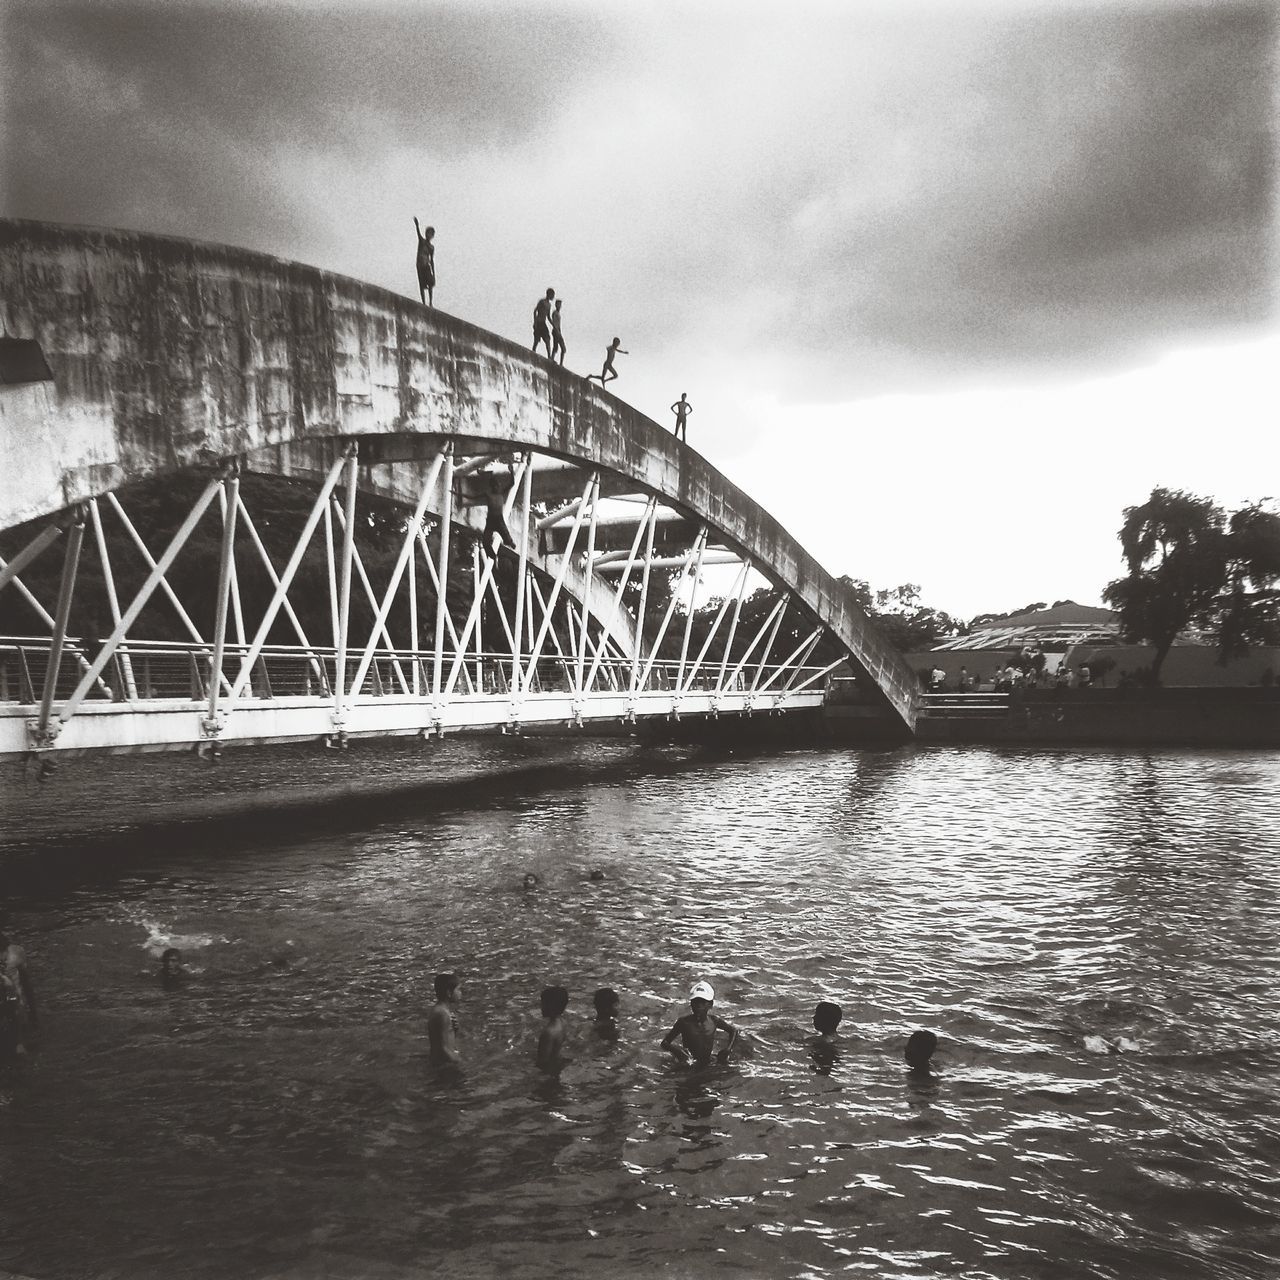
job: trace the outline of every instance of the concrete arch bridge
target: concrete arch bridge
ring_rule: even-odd
[[[872,713],[911,733],[918,705],[914,675],[872,626],[845,585],[830,577],[773,518],[694,451],[615,397],[505,339],[372,285],[236,249],[131,233],[3,220],[0,242],[0,756],[196,747],[217,751],[222,744],[412,734],[654,717],[782,714],[821,706],[830,673],[847,667]],[[696,607],[699,577],[714,564],[733,584],[713,607]]]

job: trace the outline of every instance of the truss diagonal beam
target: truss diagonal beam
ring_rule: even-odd
[[[50,523],[40,530],[32,539],[12,560],[0,567],[0,591],[29,564],[34,560],[62,534],[63,527],[55,523]]]
[[[602,637],[594,652],[592,665],[584,686],[588,691],[592,688],[606,648],[610,629],[617,615],[625,589],[629,582],[632,570],[637,560],[638,550],[646,532],[650,529],[657,507],[657,497],[651,497],[637,526],[628,558],[614,594],[607,617],[603,624]]]
[[[345,453],[332,464],[300,534],[249,649],[243,660],[240,671],[230,693],[229,701],[233,702],[239,698],[279,611],[283,600],[292,582],[324,508],[328,502],[339,475],[346,464],[347,458]]]
[[[220,489],[221,478],[211,480],[177,531],[129,607],[63,707],[59,716],[59,724],[64,724],[73,716],[91,687],[166,574],[192,532]]]
[[[377,611],[376,618],[370,633],[370,637],[352,680],[349,695],[353,701],[359,694],[376,650],[378,636],[385,623],[406,568],[412,559],[421,529],[421,523],[445,457],[445,451],[440,451],[433,460],[421,489],[417,503],[408,524],[389,582]],[[416,612],[413,616],[413,625],[416,633]],[[415,638],[410,647],[416,650],[417,646]]]

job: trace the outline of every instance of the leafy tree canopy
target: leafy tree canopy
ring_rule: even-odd
[[[1229,515],[1211,499],[1157,487],[1145,503],[1125,509],[1119,537],[1129,574],[1108,584],[1102,597],[1119,612],[1122,637],[1130,642],[1147,642],[1155,647],[1151,678],[1158,680],[1160,668],[1177,635],[1189,626],[1201,626],[1219,641],[1221,661],[1244,651],[1249,644],[1280,640],[1280,594],[1275,587],[1280,575],[1280,517],[1266,508],[1264,499]]]

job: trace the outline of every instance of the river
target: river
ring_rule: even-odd
[[[0,800],[3,925],[27,950],[44,1024],[37,1046],[0,1075],[0,1269],[51,1280],[91,1277],[765,1277],[1272,1278],[1280,1272],[1280,1042],[1280,752],[932,749],[735,754],[597,740],[454,740],[444,744],[231,754],[216,766],[182,756],[67,762],[42,787],[7,765]],[[746,1032],[744,1057],[703,1073],[677,1068],[657,1048],[699,978],[716,987],[715,1011]],[[464,975],[458,1018],[465,1077],[436,1079],[426,1064],[425,1019],[437,970]],[[541,986],[570,988],[570,1063],[556,1080],[533,1069]],[[809,1052],[816,1001],[836,1000],[845,1013],[834,1062]],[[908,1076],[901,1048],[915,1027],[938,1033],[935,1079]],[[590,993],[606,984],[621,992],[621,1039],[594,1036]],[[175,990],[161,986],[157,956],[180,947],[190,976]]]

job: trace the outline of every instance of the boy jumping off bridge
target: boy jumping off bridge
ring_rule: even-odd
[[[613,365],[613,359],[616,354],[630,354],[626,350],[620,349],[620,338],[615,336],[612,342],[607,348],[602,370],[599,375],[587,375],[587,381],[598,377],[603,387],[607,381],[615,379],[619,376]]]

